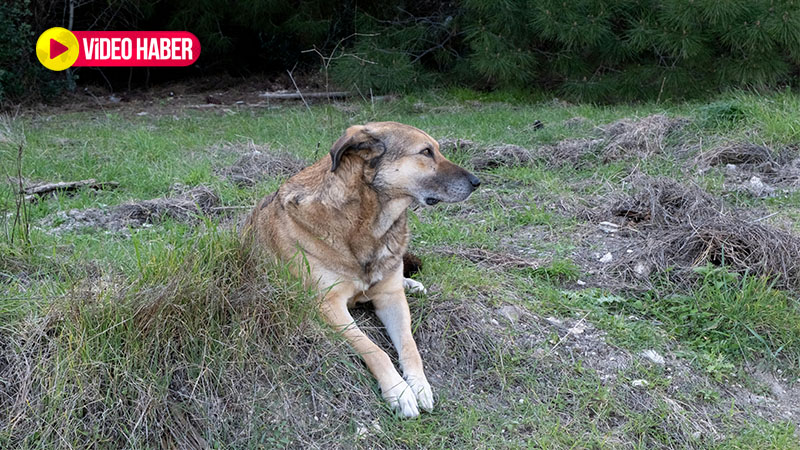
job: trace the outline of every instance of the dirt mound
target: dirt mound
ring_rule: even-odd
[[[749,143],[729,143],[710,150],[699,153],[695,159],[695,165],[702,170],[710,167],[719,165],[736,164],[756,165],[766,163],[774,162],[772,151],[766,146]]]
[[[688,120],[681,118],[672,118],[657,114],[638,119],[623,119],[598,128],[600,135],[594,138],[574,138],[566,139],[551,145],[545,145],[533,150],[510,144],[500,144],[483,146],[466,139],[445,138],[440,140],[440,150],[445,153],[465,153],[472,155],[471,164],[477,170],[487,170],[499,167],[510,167],[524,165],[539,161],[550,167],[558,167],[571,166],[577,168],[585,166],[592,157],[605,162],[633,157],[644,158],[663,151],[668,137],[674,132],[687,124]],[[577,117],[564,121],[565,127],[571,128],[583,126],[588,123],[588,119]]]
[[[712,168],[724,166],[725,186],[728,191],[746,193],[756,197],[765,197],[773,195],[778,189],[790,189],[800,186],[800,160],[795,149],[788,148],[781,152],[777,152],[764,145],[744,142],[727,143],[699,153],[694,159],[693,164],[695,169],[702,173],[706,172]]]
[[[476,170],[486,170],[499,167],[524,165],[531,162],[533,158],[531,151],[520,146],[508,144],[502,144],[488,147],[480,154],[472,158],[471,163]]]
[[[308,162],[286,152],[278,152],[271,150],[267,145],[261,146],[249,142],[245,153],[233,164],[220,170],[218,174],[235,184],[242,187],[252,186],[265,179],[278,177],[282,178],[292,176],[307,166]]]
[[[569,166],[576,168],[582,168],[587,164],[589,156],[596,154],[598,150],[602,149],[603,139],[593,139],[580,138],[576,139],[566,139],[559,142],[554,145],[540,147],[536,154],[536,159],[542,161],[549,167],[555,168]]]
[[[762,224],[742,211],[727,207],[719,200],[697,187],[683,185],[672,179],[638,176],[632,179],[633,193],[619,193],[609,196],[602,205],[585,216],[595,222],[617,224],[619,232],[611,231],[615,238],[624,242],[616,248],[624,251],[610,251],[601,263],[624,280],[646,280],[652,270],[664,271],[671,269],[678,279],[693,280],[693,268],[707,264],[724,265],[733,271],[755,275],[778,276],[778,286],[791,287],[800,286],[800,268],[794,262],[800,252],[800,237],[786,231]]]
[[[695,186],[686,186],[668,178],[653,178],[640,176],[633,180],[633,195],[621,194],[612,201],[611,213],[615,217],[623,218],[646,227],[659,227],[680,225],[692,220],[718,216],[722,208],[722,203],[712,195]]]
[[[462,153],[469,153],[478,148],[477,144],[471,140],[458,138],[444,138],[438,140],[441,152],[446,155]]]
[[[622,119],[600,128],[607,141],[605,148],[605,156],[607,160],[619,159],[631,155],[643,158],[663,151],[665,146],[665,140],[673,132],[681,128],[689,122],[685,119],[680,118],[674,119],[658,113],[641,119]]]
[[[532,152],[529,150],[520,146],[509,144],[498,144],[485,146],[467,139],[457,138],[443,138],[438,140],[440,147],[440,151],[447,156],[452,155],[466,155],[471,157],[470,162],[474,169],[479,170],[487,170],[499,167],[506,167],[524,165],[530,163],[533,159]]]
[[[131,202],[119,205],[110,209],[92,208],[81,210],[75,209],[67,211],[61,211],[44,219],[40,226],[46,229],[48,233],[56,234],[88,228],[119,232],[129,228],[138,228],[154,224],[168,218],[184,222],[190,222],[197,220],[198,216],[211,215],[221,212],[219,197],[207,186],[190,187],[175,183],[172,188],[170,196],[136,202]]]

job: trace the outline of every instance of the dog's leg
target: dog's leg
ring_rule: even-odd
[[[354,321],[347,308],[347,295],[336,294],[332,292],[323,300],[322,312],[325,319],[334,329],[339,330],[348,342],[364,360],[370,370],[379,383],[383,396],[400,415],[407,418],[417,417],[419,413],[417,402],[414,392],[407,382],[402,378],[395,368],[389,356],[374,343],[355,325]]]
[[[431,388],[424,373],[422,361],[412,334],[409,308],[402,285],[402,274],[398,273],[394,283],[390,283],[383,289],[379,289],[369,294],[375,308],[376,313],[383,323],[399,355],[399,360],[405,379],[415,394],[419,405],[427,411],[432,411],[434,402]]]

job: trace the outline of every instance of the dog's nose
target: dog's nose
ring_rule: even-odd
[[[480,186],[481,182],[479,178],[472,174],[469,174],[469,180],[474,189]]]

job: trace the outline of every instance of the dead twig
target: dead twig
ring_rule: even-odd
[[[26,187],[20,189],[24,192],[26,201],[34,201],[43,196],[55,192],[68,192],[75,191],[81,188],[88,188],[98,190],[115,188],[119,186],[119,183],[114,181],[102,182],[98,182],[94,179],[88,179],[76,181],[48,183],[35,185]],[[20,187],[22,182],[20,176]]]

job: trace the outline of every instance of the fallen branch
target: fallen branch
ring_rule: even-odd
[[[23,191],[25,195],[25,200],[29,201],[33,201],[47,194],[55,192],[67,192],[76,190],[84,187],[97,190],[119,187],[119,183],[114,181],[104,182],[98,182],[94,179],[87,179],[78,181],[64,182],[48,183],[25,187]]]
[[[277,100],[302,100],[305,98],[346,98],[354,96],[353,92],[341,91],[336,91],[334,92],[313,92],[303,93],[299,92],[291,93],[276,93],[268,92],[258,95],[263,98]]]

